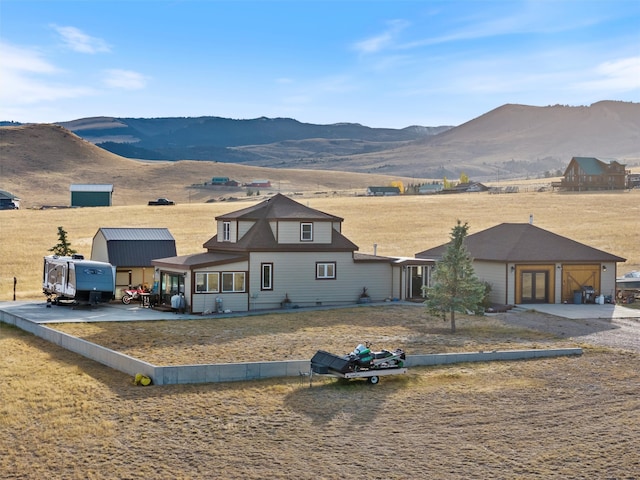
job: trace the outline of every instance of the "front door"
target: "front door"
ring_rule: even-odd
[[[522,303],[548,303],[549,299],[548,288],[548,271],[535,271],[523,270],[521,273],[521,281]]]
[[[427,279],[425,274],[427,270],[427,267],[421,266],[408,266],[407,287],[407,299],[420,299],[424,297],[423,286],[427,285]]]

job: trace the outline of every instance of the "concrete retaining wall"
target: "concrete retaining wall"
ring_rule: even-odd
[[[482,352],[469,352],[436,354],[414,355],[407,355],[406,367],[417,366],[427,366],[449,364],[454,363],[477,362],[498,361],[521,360],[550,357],[563,356],[580,355],[583,353],[581,348],[564,348],[560,349],[535,349]]]
[[[10,324],[69,350],[114,369],[133,376],[140,373],[151,378],[156,385],[207,383],[241,381],[280,377],[299,376],[310,372],[310,360],[212,364],[198,365],[156,366],[129,356],[95,344],[0,310],[0,321]],[[574,355],[582,355],[582,348],[566,348],[562,349],[543,349],[502,351],[407,355],[406,367],[421,366],[428,366],[469,362],[503,361]]]

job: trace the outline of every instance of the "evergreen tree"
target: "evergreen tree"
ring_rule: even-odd
[[[67,239],[67,233],[62,226],[58,226],[58,244],[48,250],[55,255],[64,256],[69,256],[78,252],[72,249],[68,240]]]
[[[464,244],[469,228],[467,222],[463,225],[459,219],[456,226],[452,229],[451,240],[441,260],[437,262],[432,276],[433,287],[427,289],[427,300],[424,302],[429,313],[445,320],[449,312],[452,334],[456,332],[455,317],[456,311],[465,311],[479,312],[485,296],[485,286],[477,277],[473,269],[472,260]]]

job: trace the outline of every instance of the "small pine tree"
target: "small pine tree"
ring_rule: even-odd
[[[78,252],[71,248],[69,241],[67,239],[67,233],[62,226],[58,226],[58,244],[48,250],[55,255],[64,256],[69,256]]]
[[[485,296],[486,287],[476,276],[473,267],[472,260],[464,244],[465,239],[469,228],[467,222],[463,225],[459,219],[456,226],[452,229],[451,240],[441,260],[436,264],[432,279],[434,283],[433,287],[426,289],[427,299],[424,303],[427,307],[428,313],[446,320],[447,313],[449,313],[452,333],[456,332],[455,317],[455,311],[466,311],[479,312]]]

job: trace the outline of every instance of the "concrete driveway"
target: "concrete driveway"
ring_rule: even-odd
[[[73,308],[69,306],[59,306],[53,305],[48,308],[46,302],[0,302],[0,311],[5,311],[37,323],[104,322],[133,321],[175,320],[234,317],[261,314],[268,312],[235,312],[227,314],[206,315],[177,314],[142,307],[137,304],[124,305],[117,302],[102,304],[92,308]],[[514,312],[521,311],[534,311],[570,319],[616,319],[633,318],[640,319],[640,310],[624,307],[619,305],[577,304],[525,304],[517,306]],[[410,304],[421,308],[421,304]],[[289,311],[277,310],[282,314]],[[331,307],[319,307],[324,310]]]

